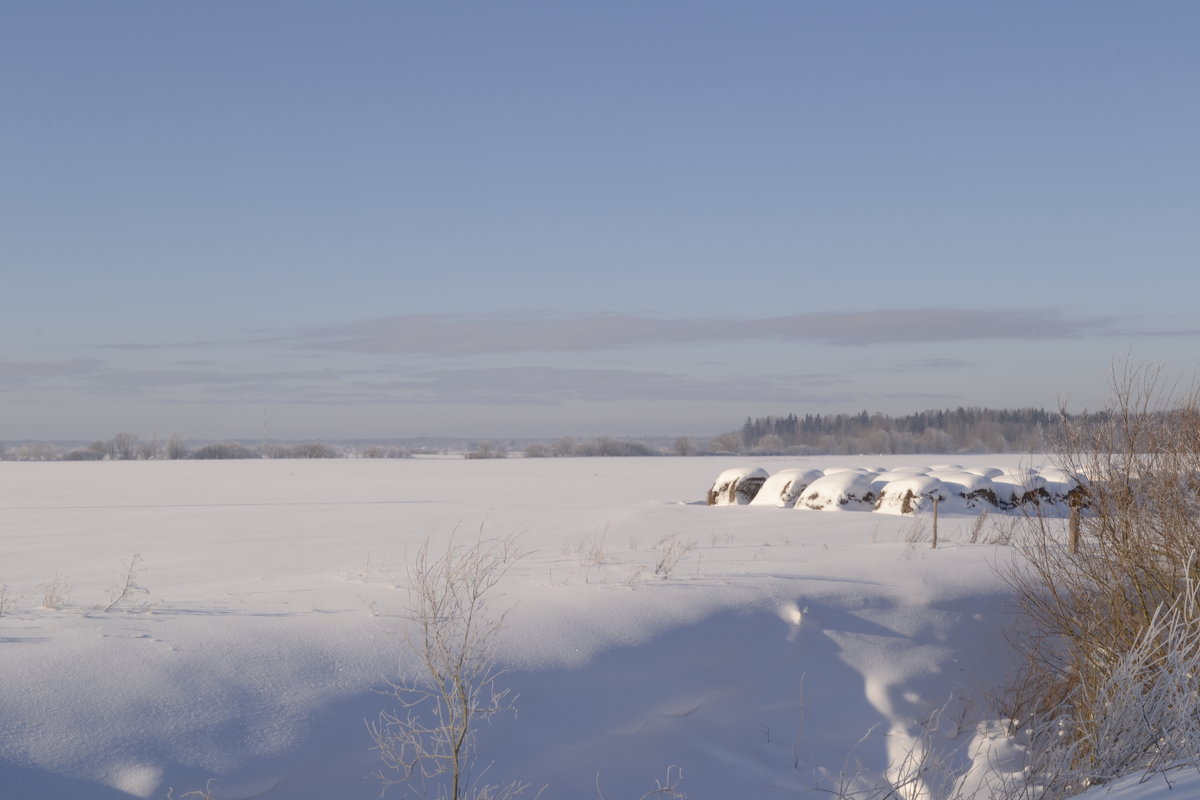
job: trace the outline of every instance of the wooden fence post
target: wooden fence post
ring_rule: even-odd
[[[938,506],[940,497],[937,495],[933,495],[933,509],[932,532],[932,542],[931,549],[937,549],[938,533]]]
[[[1074,554],[1078,551],[1080,536],[1080,517],[1078,505],[1072,503],[1070,508],[1069,527],[1069,553]]]

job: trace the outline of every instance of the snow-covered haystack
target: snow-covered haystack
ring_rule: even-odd
[[[767,478],[750,504],[755,505],[766,505],[784,508],[792,508],[808,486],[814,481],[824,476],[824,471],[817,469],[805,469],[795,468],[780,470]]]
[[[939,467],[929,471],[929,476],[942,480],[961,501],[963,507],[961,510],[967,513],[998,510],[1000,506],[991,477],[1003,474],[1003,470],[997,468],[967,469],[960,467]]]
[[[877,497],[872,481],[879,472],[865,469],[829,470],[821,477],[810,483],[795,507],[817,510],[873,510]]]
[[[875,510],[885,513],[906,514],[932,510],[935,501],[943,511],[965,511],[966,507],[961,495],[953,491],[950,486],[935,477],[928,475],[911,475],[888,482],[880,491]],[[959,502],[951,503],[952,499]]]
[[[707,499],[708,505],[746,505],[753,500],[770,475],[762,468],[732,468],[721,473],[708,491]]]
[[[815,510],[846,510],[875,511],[892,514],[912,514],[931,510],[936,502],[941,513],[1011,512],[1017,510],[1052,516],[1066,516],[1082,499],[1081,477],[1052,466],[1037,468],[968,467],[945,465],[881,468],[835,468],[823,469],[787,468],[770,475],[763,470],[744,467],[721,472],[708,494],[709,505],[758,505]]]

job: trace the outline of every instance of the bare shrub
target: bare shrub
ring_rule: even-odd
[[[903,532],[903,537],[906,545],[902,555],[905,559],[911,558],[915,553],[917,544],[930,541],[930,530],[925,518],[921,516],[914,515]]]
[[[660,455],[656,449],[642,442],[626,440],[619,440],[611,437],[603,436],[595,439],[590,439],[575,445],[573,455],[588,457],[620,457],[651,456]]]
[[[1104,681],[1092,684],[1078,682],[1063,708],[1033,720],[1027,726],[1032,745],[1030,780],[1044,800],[1072,796],[1091,786],[1108,783],[1131,773],[1163,773],[1200,760],[1200,618],[1200,587],[1190,580],[1183,593],[1168,605],[1162,605],[1126,651],[1115,657]]]
[[[42,602],[42,608],[50,610],[60,610],[66,605],[70,592],[70,588],[59,575],[55,575],[53,579],[44,587]]]
[[[1161,387],[1157,369],[1127,364],[1113,371],[1114,403],[1106,410],[1063,423],[1064,438],[1057,456],[1060,468],[1084,476],[1075,502],[1082,506],[1079,548],[1073,554],[1067,546],[1064,520],[1030,515],[1016,543],[1024,557],[1006,573],[1025,617],[1012,638],[1023,658],[1024,670],[1009,690],[1005,715],[1017,720],[1043,720],[1042,734],[1054,727],[1070,744],[1073,761],[1099,764],[1110,758],[1103,732],[1108,712],[1094,703],[1111,686],[1127,655],[1137,652],[1164,608],[1169,608],[1200,579],[1200,564],[1187,556],[1200,550],[1200,400],[1195,391],[1182,396]],[[1141,679],[1146,693],[1171,673],[1149,671]]]
[[[110,601],[103,611],[107,613],[111,611],[121,604],[130,601],[135,594],[148,594],[149,590],[138,583],[138,578],[143,569],[141,554],[134,554],[131,559],[122,577],[110,590]]]
[[[496,639],[504,624],[506,612],[494,613],[486,606],[489,595],[519,556],[514,538],[482,539],[470,546],[451,544],[441,556],[431,555],[429,539],[420,548],[409,571],[412,628],[405,641],[418,666],[417,672],[392,684],[391,693],[401,708],[383,712],[367,726],[385,767],[378,775],[385,788],[401,782],[415,796],[440,800],[497,800],[522,796],[530,786],[520,782],[497,785],[484,782],[485,769],[477,770],[476,733],[479,725],[514,707],[515,697],[497,682],[506,671],[495,659]]]
[[[225,459],[252,459],[261,457],[259,453],[236,442],[221,442],[205,445],[195,450],[190,457],[194,459],[214,459],[218,460]]]
[[[598,532],[587,533],[582,535],[576,546],[575,551],[579,557],[580,566],[591,567],[601,567],[608,561],[609,557],[606,547],[607,530]]]
[[[279,459],[320,459],[337,458],[341,455],[330,445],[320,442],[305,442],[291,445],[271,445],[262,447],[262,454],[268,458]]]
[[[661,538],[654,548],[660,554],[654,573],[664,580],[669,578],[682,559],[696,546],[696,541],[689,539],[685,539],[678,534],[675,534]]]
[[[971,525],[968,534],[968,541],[972,544],[979,543],[983,538],[990,515],[987,510],[983,510],[976,516]]]
[[[697,454],[698,448],[691,438],[686,436],[681,436],[675,439],[672,447],[672,451],[675,455],[682,456],[692,456]]]
[[[686,796],[678,787],[683,778],[682,771],[679,767],[671,765],[667,767],[664,779],[655,779],[655,788],[648,791],[641,795],[639,800],[649,800],[649,798],[665,798],[669,800],[683,800]],[[600,773],[596,774],[596,791],[598,800],[606,800],[600,785]]]
[[[379,445],[370,445],[365,448],[360,455],[364,458],[373,459],[386,459],[405,458],[409,457],[409,453],[402,447],[394,446],[387,447]]]
[[[210,779],[205,785],[203,789],[189,791],[181,795],[176,798],[173,788],[168,787],[167,800],[216,800],[215,790],[213,788],[215,781]]]
[[[716,437],[710,440],[708,445],[708,449],[713,452],[720,453],[735,454],[742,451],[744,445],[742,441],[741,435],[735,432],[731,432]]]
[[[128,432],[122,432],[115,435],[111,441],[111,449],[114,458],[121,460],[133,460],[137,458],[139,442],[139,436]]]
[[[17,461],[50,461],[57,460],[60,456],[60,451],[58,447],[50,443],[27,442],[23,443],[8,451],[7,458]]]
[[[62,460],[67,461],[97,461],[102,460],[106,457],[104,453],[90,447],[75,449],[67,452],[62,456]]]
[[[177,434],[172,434],[169,438],[166,447],[166,457],[171,460],[178,460],[188,458],[189,452],[183,439]]]
[[[508,454],[507,448],[503,445],[497,444],[490,441],[484,441],[475,445],[473,449],[466,453],[464,457],[468,459],[498,459],[507,458]]]
[[[532,442],[525,447],[524,452],[524,456],[528,458],[540,458],[549,457],[553,454],[551,446],[542,442]]]
[[[162,449],[160,441],[156,438],[154,439],[140,442],[137,446],[136,453],[136,458],[140,460],[154,460],[161,457]]]

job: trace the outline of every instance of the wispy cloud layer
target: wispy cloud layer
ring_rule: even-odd
[[[187,345],[147,344],[97,350],[103,357],[57,361],[0,361],[0,397],[83,403],[89,398],[160,403],[361,405],[520,406],[644,403],[686,404],[743,402],[751,397],[756,404],[807,403],[829,407],[863,403],[864,397],[949,399],[966,392],[965,377],[976,366],[975,342],[1016,341],[1033,353],[1091,338],[1129,334],[1130,321],[1111,318],[1072,318],[1057,310],[974,311],[931,309],[812,313],[761,318],[665,319],[629,314],[575,314],[540,312],[486,315],[413,315],[279,331],[252,331],[224,342]],[[758,344],[796,343],[794,360],[778,349],[768,358],[752,356]],[[880,357],[871,348],[890,344],[922,344]],[[700,368],[697,359],[719,350],[721,357]],[[636,360],[613,356],[617,353],[638,353]]]
[[[748,394],[767,402],[784,400],[832,402],[850,398],[847,378],[838,375],[792,371],[782,375],[723,376],[703,377],[649,370],[531,367],[481,367],[395,371],[390,369],[349,369],[242,371],[170,369],[129,369],[107,366],[98,362],[26,363],[0,362],[0,376],[9,392],[51,391],[65,395],[138,398],[142,400],[268,403],[502,405],[555,405],[572,402],[721,402],[743,400]]]
[[[999,339],[1050,340],[1105,335],[1114,329],[1115,319],[1104,317],[1072,319],[1053,309],[1031,310],[976,311],[934,308],[919,310],[882,310],[855,312],[823,312],[761,318],[666,319],[624,314],[576,314],[542,313],[500,314],[488,316],[410,315],[302,329],[277,342],[303,349],[378,354],[421,354],[437,356],[531,352],[590,351],[645,346],[745,340],[779,340],[859,347],[881,344]]]

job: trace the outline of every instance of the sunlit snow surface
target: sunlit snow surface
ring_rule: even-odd
[[[933,747],[965,770],[972,740],[988,723],[987,693],[1002,683],[1011,661],[1001,628],[1011,619],[1007,587],[994,571],[1011,556],[1002,528],[979,530],[975,509],[942,507],[938,550],[928,549],[928,513],[799,513],[768,503],[710,507],[706,497],[717,475],[743,465],[709,458],[36,463],[0,463],[0,582],[5,588],[0,630],[0,798],[159,798],[212,784],[218,798],[376,798],[378,761],[364,722],[391,705],[377,690],[403,670],[409,558],[425,537],[444,543],[516,534],[526,555],[496,589],[492,608],[511,611],[499,646],[519,708],[481,731],[480,760],[497,782],[517,777],[547,788],[544,798],[596,797],[597,777],[608,798],[641,796],[674,765],[690,798],[823,798],[840,782],[873,786],[902,755]],[[1040,459],[990,456],[942,471],[907,458],[763,459],[750,468],[830,484],[829,496],[870,485],[883,473],[916,487],[948,485],[968,474],[993,486],[1003,475],[1048,476]],[[666,539],[693,546],[669,575],[655,574]],[[136,553],[136,591],[105,613]]]

